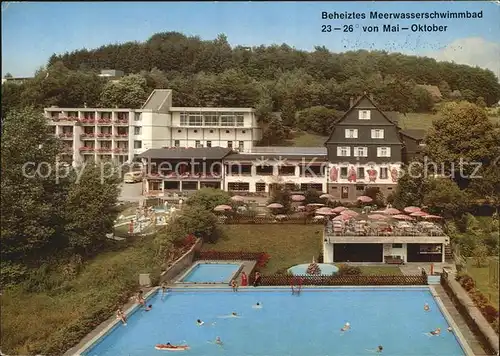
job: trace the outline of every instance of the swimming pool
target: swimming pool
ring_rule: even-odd
[[[241,263],[220,263],[216,262],[212,263],[204,262],[197,262],[179,279],[178,283],[222,283],[226,284],[230,282],[241,269],[242,265]]]
[[[379,344],[383,346],[383,355],[416,355],[456,356],[465,354],[454,334],[446,331],[448,324],[433,298],[428,288],[304,288],[300,296],[292,296],[288,288],[244,288],[235,294],[228,288],[184,288],[174,288],[163,298],[160,291],[151,297],[152,311],[138,310],[129,317],[127,326],[119,325],[82,356],[159,355],[163,352],[153,349],[156,343],[188,344],[191,348],[184,354],[194,356],[239,355],[255,356],[280,355],[294,356],[372,355]],[[426,336],[427,332],[439,327],[443,330],[441,336]],[[339,330],[348,321],[352,329],[343,333]],[[215,345],[213,341],[218,336],[223,340],[224,346]],[[431,306],[430,313],[423,310],[424,302]],[[228,317],[233,311],[241,316],[237,318]],[[195,323],[198,318],[205,322],[201,327]],[[253,308],[258,301],[262,304],[262,309]]]

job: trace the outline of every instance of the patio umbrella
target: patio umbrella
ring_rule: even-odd
[[[314,216],[313,220],[323,220],[325,217],[321,215],[318,215]]]
[[[406,207],[402,210],[404,210],[404,212],[408,213],[412,213],[416,212],[421,211],[421,208],[413,206],[408,206],[410,207]]]
[[[232,210],[232,207],[228,205],[219,205],[214,208],[214,211],[227,211]]]
[[[242,202],[244,201],[244,197],[236,195],[232,197],[231,196],[231,200],[235,202]]]
[[[388,209],[383,210],[384,214],[390,215],[394,215],[401,214],[401,211],[397,210],[399,209],[392,208],[388,208]]]
[[[332,199],[333,201],[333,196],[329,194],[323,194],[318,198],[325,199]]]
[[[395,214],[397,215],[393,215],[392,218],[400,220],[414,220],[414,218],[410,216],[402,214]]]
[[[365,203],[369,203],[373,201],[373,199],[371,197],[367,196],[361,196],[356,199],[359,201]]]
[[[384,215],[380,214],[372,214],[368,215],[368,218],[374,220],[386,220],[388,217]]]
[[[424,217],[422,218],[429,219],[442,219],[443,217],[435,215],[426,215],[421,217]]]
[[[283,205],[278,203],[272,203],[268,205],[267,204],[267,208],[278,209],[283,208]]]
[[[323,207],[316,210],[315,213],[321,215],[334,215],[335,213],[330,208],[326,207]]]
[[[312,207],[321,207],[325,205],[326,204],[318,203],[309,203],[311,204],[307,204],[307,206]]]
[[[339,213],[343,211],[348,210],[348,208],[340,206],[333,208],[333,210],[332,211],[336,213]]]
[[[339,215],[337,216],[331,220],[335,221],[346,221],[351,219],[352,217],[348,215]]]
[[[346,210],[345,210],[340,213],[342,215],[347,215],[351,217],[354,217],[359,215],[358,213],[352,210],[348,210],[350,209]]]
[[[299,194],[295,195],[292,195],[291,198],[292,201],[299,202],[305,200],[305,196],[301,195],[297,195]]]
[[[282,220],[287,218],[287,216],[282,214],[278,214],[280,215],[277,215],[274,217],[278,220]]]
[[[410,216],[417,217],[423,217],[430,214],[427,213],[422,211],[416,211],[418,212],[414,212],[410,214]]]

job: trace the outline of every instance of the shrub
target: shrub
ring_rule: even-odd
[[[362,273],[361,269],[358,267],[345,264],[341,264],[339,267],[339,272],[338,270],[337,275],[361,275]]]
[[[493,306],[489,304],[487,304],[481,308],[481,311],[484,316],[490,324],[493,324],[497,319],[498,321],[499,314],[498,310]]]
[[[269,254],[265,253],[261,253],[257,261],[256,267],[257,266],[258,268],[262,268],[266,266],[271,257]]]
[[[469,275],[465,274],[463,275],[459,275],[457,276],[457,280],[466,291],[468,292],[474,289],[475,287],[475,283],[473,279]]]

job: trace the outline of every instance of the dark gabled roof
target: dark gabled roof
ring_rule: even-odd
[[[426,135],[426,131],[425,130],[415,129],[404,129],[406,130],[401,130],[401,134],[407,136],[416,140],[422,140],[424,139]]]
[[[385,114],[388,119],[396,125],[398,125],[398,124],[400,117],[400,113],[396,111],[386,111]]]
[[[150,149],[138,155],[138,157],[146,158],[159,159],[199,159],[220,160],[225,157],[232,152],[231,148],[216,147],[192,148],[177,148],[168,148]]]
[[[365,93],[356,99],[351,107],[346,111],[342,117],[335,121],[333,129],[329,136],[324,145],[326,146],[329,141],[330,141],[333,134],[335,130],[335,125],[336,125],[343,121],[350,113],[352,111],[357,108],[358,104],[364,99],[366,99],[372,104],[375,109],[379,111],[386,120],[390,123],[398,127],[397,122],[398,121],[395,122],[388,117],[376,104],[372,98],[365,92]]]

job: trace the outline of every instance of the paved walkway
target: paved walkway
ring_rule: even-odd
[[[476,356],[481,356],[488,355],[484,350],[481,345],[477,338],[470,329],[464,319],[458,311],[444,289],[441,285],[433,285],[436,292],[446,308],[446,309],[451,316],[470,347]]]

